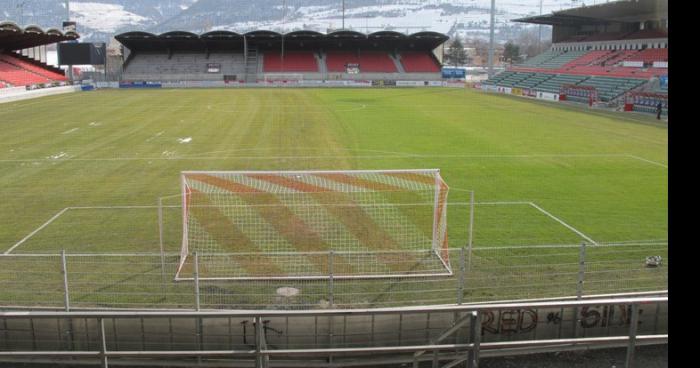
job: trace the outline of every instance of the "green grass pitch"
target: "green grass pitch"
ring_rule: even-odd
[[[667,158],[668,137],[666,127],[647,116],[609,112],[457,89],[193,89],[185,90],[105,90],[55,96],[0,105],[0,125],[3,132],[0,144],[0,254],[12,248],[12,254],[67,253],[158,253],[157,198],[180,193],[179,172],[187,170],[311,170],[439,168],[450,189],[448,219],[450,248],[459,248],[467,243],[469,190],[475,191],[474,247],[487,247],[616,242],[667,240]],[[140,299],[131,301],[126,296],[135,286],[126,281],[116,286],[93,275],[84,281],[84,295],[74,297],[86,305],[149,304]],[[165,245],[168,253],[180,252],[180,208],[165,208]],[[26,279],[44,279],[38,272],[55,272],[53,267],[42,271],[20,262],[3,261],[0,282],[17,283],[21,277],[10,274],[22,270]],[[0,292],[0,304],[38,301],[33,296]],[[99,299],[93,291],[104,286],[112,289],[108,300]],[[244,300],[210,301],[212,305],[244,305]],[[160,276],[160,268],[144,270],[138,271]],[[170,198],[165,205],[178,205],[178,198]],[[60,283],[45,288],[60,291]],[[347,288],[364,288],[360,282]],[[129,273],[121,267],[118,275]],[[170,298],[182,291],[171,291]]]

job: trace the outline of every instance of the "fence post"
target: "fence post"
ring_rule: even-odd
[[[268,364],[268,357],[262,354],[261,350],[266,348],[266,342],[264,332],[263,321],[262,317],[254,317],[255,333],[255,339],[256,361],[256,367],[267,368]]]
[[[102,368],[108,368],[108,358],[106,354],[107,350],[105,331],[103,318],[98,318],[98,327],[100,346],[100,359]]]
[[[583,288],[585,280],[585,272],[586,250],[586,243],[582,242],[580,249],[579,256],[579,267],[577,285],[577,293],[576,295],[578,300],[582,299],[583,293]]]
[[[480,311],[471,312],[470,339],[472,346],[468,354],[467,367],[470,368],[478,368],[479,362],[479,358],[481,338],[481,332],[482,316]]]
[[[68,277],[67,262],[65,254],[65,250],[61,250],[61,270],[63,278],[64,300],[65,311],[67,312],[70,311],[70,298],[68,284]]]
[[[586,248],[586,243],[582,241],[579,251],[579,269],[577,275],[576,296],[577,300],[581,300],[583,295],[583,287],[585,280],[585,270]],[[574,306],[573,327],[574,337],[578,337],[579,315],[579,308]]]
[[[463,246],[460,250],[460,256],[459,271],[458,280],[459,284],[458,285],[457,304],[460,305],[463,303],[464,294],[465,278],[465,250]]]
[[[200,310],[200,299],[199,276],[199,261],[198,252],[194,251],[194,271],[195,305],[195,310],[198,311]]]
[[[334,252],[335,251],[331,250],[328,255],[328,262],[329,284],[329,305],[332,309],[334,305],[334,274],[333,270],[334,256]]]
[[[159,241],[160,253],[161,265],[162,287],[164,296],[168,295],[167,294],[167,286],[165,264],[164,239],[163,221],[163,214],[162,197],[158,197],[158,221]]]
[[[632,314],[630,318],[629,337],[627,350],[626,357],[626,361],[625,368],[633,368],[634,366],[635,347],[636,341],[637,332],[639,320],[639,304],[633,304],[631,308],[632,310],[631,312]]]
[[[470,214],[469,223],[468,246],[468,258],[467,271],[471,271],[472,246],[473,242],[473,236],[474,214],[474,207],[475,203],[474,199],[475,199],[474,191],[472,190],[470,194]]]

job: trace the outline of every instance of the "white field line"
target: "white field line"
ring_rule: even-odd
[[[650,160],[637,156],[629,154],[627,156],[631,158],[645,162],[658,166],[665,168],[668,168],[668,166],[664,164],[654,161]]]
[[[71,208],[67,207],[60,211],[39,227],[26,236],[22,239],[16,243],[6,251],[3,253],[6,255],[11,253],[15,249],[44,228],[59,217],[68,210]]]
[[[425,158],[427,159],[434,158],[443,158],[447,159],[458,158],[486,159],[549,158],[597,158],[612,157],[633,158],[627,154],[523,154],[501,155],[496,154],[492,155],[482,154],[456,154],[452,155],[448,154],[443,155],[439,154],[406,154],[401,156],[397,154],[387,155],[313,155],[287,156],[234,156],[200,157],[187,156],[177,157],[125,157],[103,158],[67,158],[58,160],[42,158],[30,159],[0,159],[0,162],[25,162],[48,161],[93,161],[97,162],[122,161],[163,161],[230,160],[234,159],[243,160],[291,160],[314,159],[387,159]]]
[[[530,205],[537,209],[542,213],[558,222],[565,227],[569,229],[583,238],[595,245],[598,245],[598,243],[580,231],[565,222],[557,217],[553,215],[536,204],[530,201]]]

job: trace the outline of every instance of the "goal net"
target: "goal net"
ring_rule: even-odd
[[[181,173],[182,187],[183,223],[181,255],[176,280],[192,279],[196,269],[200,279],[291,279],[366,278],[447,275],[451,274],[448,252],[447,227],[447,200],[448,188],[437,169],[429,170],[355,171],[275,171],[185,172]]]
[[[264,82],[270,84],[299,84],[303,79],[303,74],[291,73],[265,73],[264,76]]]

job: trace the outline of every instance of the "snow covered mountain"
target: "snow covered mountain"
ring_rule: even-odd
[[[269,29],[281,31],[308,29],[325,32],[343,27],[342,0],[70,0],[70,19],[78,22],[78,31],[85,41],[105,41],[114,34],[131,30],[142,30],[158,33],[174,30],[184,30],[199,33],[211,30],[223,29],[242,32],[258,29]],[[426,30],[434,31],[471,38],[488,38],[490,0],[345,0],[345,28],[366,32],[389,30],[410,33]],[[66,15],[65,0],[0,0],[0,21],[4,18],[23,24],[38,24],[44,27],[58,27]],[[509,22],[514,18],[540,14],[540,0],[497,0],[497,39],[504,41],[517,35],[526,25]],[[542,9],[544,13],[579,5],[577,0],[542,0]]]

